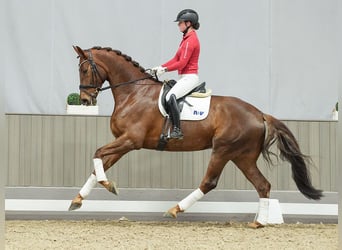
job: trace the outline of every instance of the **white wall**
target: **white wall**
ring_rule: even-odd
[[[5,72],[4,68],[3,63],[0,63],[0,138],[2,138],[2,142],[4,142],[3,138],[5,137],[5,129],[6,131],[5,121],[4,104],[5,106],[4,97],[4,78]],[[4,186],[5,178],[3,173],[0,177],[0,249],[5,245],[5,227],[4,200]],[[7,156],[5,153],[5,148],[8,146],[1,142],[0,147],[0,169],[6,169],[5,163],[7,162]],[[2,2],[0,0],[0,30],[4,30],[4,20],[5,22],[4,15],[4,11]],[[1,45],[0,48],[0,54],[3,54],[5,50]]]
[[[301,117],[309,119],[323,119],[328,118],[337,100],[338,78],[339,71],[338,64],[338,56],[336,52],[339,46],[337,42],[337,31],[341,28],[341,24],[337,22],[337,1],[309,0],[301,0],[299,1],[273,1],[272,12],[272,40],[271,42],[272,52],[271,56],[272,64],[270,91],[270,100],[271,112],[279,115],[284,118]]]
[[[201,43],[200,78],[208,84],[215,94],[237,96],[253,104],[262,110],[283,119],[330,119],[331,112],[337,99],[338,70],[337,65],[337,43],[336,32],[340,26],[337,21],[337,0],[299,0],[295,1],[249,0],[182,1],[150,0],[146,1],[118,0],[114,1],[106,0],[91,1],[87,0],[31,0],[27,1],[15,0],[5,0],[5,30],[0,43],[5,48],[5,90],[6,112],[15,113],[64,114],[66,96],[71,92],[78,92],[79,81],[76,55],[71,46],[78,45],[84,48],[89,48],[95,45],[108,46],[121,50],[147,68],[161,64],[173,56],[181,39],[177,25],[173,22],[180,9],[193,8],[199,12],[201,26],[198,32]],[[101,114],[110,114],[113,108],[113,100],[109,90],[98,97]],[[168,74],[167,78],[176,77],[176,74]]]
[[[339,239],[338,244],[340,250],[342,247],[342,184],[340,180],[342,179],[342,168],[340,167],[337,169],[339,170],[336,175],[336,183],[338,183],[338,188],[337,186],[338,194],[338,235]],[[340,152],[341,152],[342,148],[342,119],[340,118],[337,125],[337,134],[336,138],[337,144],[337,148],[336,152]],[[337,30],[337,35],[338,39],[337,40],[340,45],[341,46],[338,46],[337,54],[339,59],[338,62],[339,67],[341,70],[342,66],[342,29]],[[339,84],[338,88],[339,96],[339,103],[341,106],[342,100],[342,71],[340,70],[339,71]],[[339,1],[337,10],[338,12],[338,17],[337,19],[339,23],[342,23],[342,2],[340,1]],[[341,166],[342,162],[342,154],[340,153],[339,153],[337,159],[337,166]]]

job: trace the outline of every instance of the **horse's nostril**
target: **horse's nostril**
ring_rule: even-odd
[[[88,99],[84,98],[82,99],[81,100],[81,104],[83,105],[87,105],[87,107],[90,103],[90,101]]]

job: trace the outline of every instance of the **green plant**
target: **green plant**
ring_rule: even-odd
[[[67,100],[67,104],[70,105],[81,105],[80,95],[77,93],[72,93],[68,95]]]
[[[336,102],[335,106],[335,110],[338,111],[338,102]]]

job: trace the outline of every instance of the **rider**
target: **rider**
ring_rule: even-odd
[[[198,63],[200,51],[200,44],[195,30],[197,30],[200,26],[198,21],[199,19],[197,12],[191,9],[183,9],[177,16],[175,22],[178,22],[179,29],[183,34],[183,38],[177,51],[175,56],[172,59],[158,67],[154,67],[152,70],[159,76],[166,72],[178,70],[179,79],[175,85],[171,89],[166,96],[166,100],[173,125],[173,129],[170,135],[171,138],[179,139],[183,139],[183,134],[180,128],[180,112],[176,100],[188,94],[191,90],[199,85],[198,68]]]

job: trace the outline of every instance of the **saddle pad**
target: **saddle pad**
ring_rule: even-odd
[[[203,98],[211,95],[212,92],[211,89],[206,89],[206,92],[204,93],[198,92],[194,92],[189,95],[190,97]]]
[[[200,98],[187,96],[185,99],[186,101],[183,106],[183,109],[180,115],[180,119],[183,120],[193,120],[191,121],[201,120],[205,119],[208,115],[209,111],[211,96]],[[158,103],[159,109],[161,113],[164,117],[168,115],[167,114],[161,102],[161,98],[163,90],[160,93]],[[188,103],[192,105],[192,107],[188,105]]]

